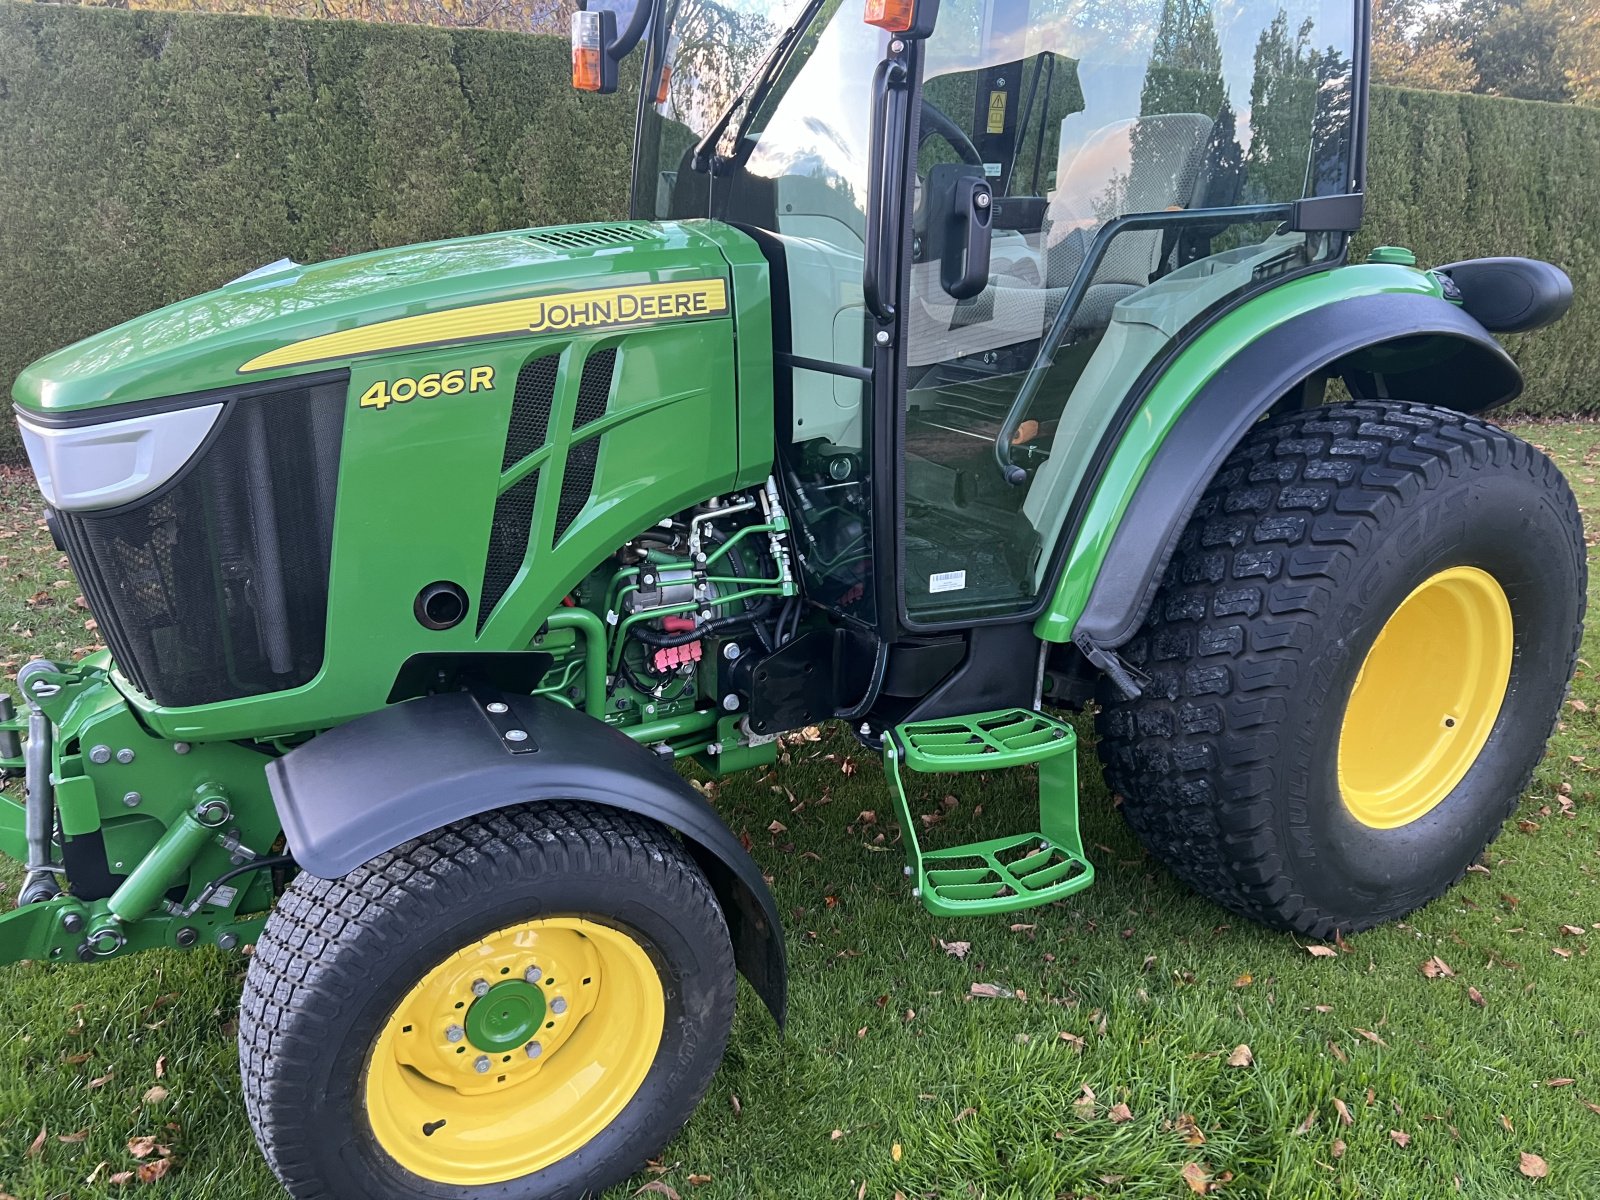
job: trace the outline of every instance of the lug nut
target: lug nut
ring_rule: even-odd
[[[474,981],[471,986],[471,990],[473,995],[480,998],[486,996],[490,988],[489,982],[481,978]]]
[[[537,984],[542,977],[542,970],[537,966],[531,966],[526,971],[524,977],[526,982],[530,984]]]
[[[465,1035],[463,1027],[454,1024],[447,1027],[445,1033],[446,1041],[453,1044],[462,1041]]]
[[[525,1048],[527,1056],[531,1059],[538,1059],[542,1054],[542,1045],[537,1041],[532,1041]]]
[[[490,1069],[491,1064],[488,1056],[480,1056],[475,1060],[473,1065],[476,1073],[481,1074],[486,1074]]]
[[[567,1003],[564,997],[558,996],[551,1001],[550,1006],[550,1011],[558,1016],[567,1010]]]

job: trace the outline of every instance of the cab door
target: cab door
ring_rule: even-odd
[[[1093,483],[1097,452],[1118,434],[1119,415],[1164,354],[1247,295],[1342,257],[1345,234],[1293,230],[1296,200],[1351,190],[1356,5],[1345,0],[1228,0],[1224,29],[1208,0],[1132,5],[1123,0],[943,0],[932,35],[915,48],[917,84],[909,100],[906,289],[888,327],[897,343],[895,565],[901,626],[920,629],[1022,620],[1036,613],[1047,595],[1074,505]]]

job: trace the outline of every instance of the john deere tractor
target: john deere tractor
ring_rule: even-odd
[[[0,756],[27,776],[25,798],[0,803],[0,846],[28,867],[18,906],[0,919],[0,959],[99,962],[153,947],[253,946],[239,1021],[245,1102],[264,1156],[297,1200],[496,1200],[583,1196],[626,1177],[686,1122],[723,1056],[740,972],[780,1023],[787,1005],[784,935],[762,872],[674,763],[691,758],[714,775],[772,764],[783,732],[835,718],[883,760],[907,855],[905,890],[940,916],[999,913],[1062,900],[1095,877],[1077,828],[1075,735],[1059,710],[1095,704],[1104,769],[1137,835],[1181,880],[1239,915],[1316,938],[1396,919],[1449,889],[1500,829],[1541,755],[1576,658],[1586,563],[1574,497],[1546,456],[1483,418],[1523,385],[1495,337],[1558,320],[1572,289],[1555,266],[1506,257],[1424,268],[1395,246],[1348,261],[1363,211],[1368,69],[1364,0],[1064,0],[645,0],[573,18],[574,84],[589,91],[638,90],[631,220],[494,233],[307,265],[281,261],[43,358],[15,382],[16,413],[55,530],[109,646],[75,664],[31,661],[17,675],[22,707],[0,713]],[[1037,764],[1038,821],[964,846],[933,846],[906,807],[907,773],[999,770]]]

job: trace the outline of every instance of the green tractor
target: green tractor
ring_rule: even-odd
[[[1363,213],[1368,66],[1364,0],[1238,0],[1216,17],[1205,0],[656,0],[573,17],[574,84],[639,92],[630,220],[496,233],[304,265],[283,261],[49,355],[16,381],[17,416],[50,516],[110,649],[70,665],[34,660],[18,673],[23,710],[0,710],[3,765],[26,773],[26,797],[0,803],[0,847],[28,867],[18,906],[0,919],[0,959],[97,962],[148,948],[253,945],[239,1019],[245,1104],[267,1162],[298,1200],[579,1197],[626,1178],[686,1122],[723,1056],[740,972],[780,1023],[787,1005],[784,935],[762,871],[673,762],[692,758],[714,776],[773,763],[784,731],[837,719],[883,760],[907,856],[905,890],[942,917],[1003,912],[1060,901],[1094,879],[1077,827],[1075,731],[1051,712],[1095,704],[1105,772],[1134,831],[1179,878],[1236,914],[1319,939],[1400,917],[1448,890],[1498,832],[1540,757],[1574,664],[1584,607],[1585,553],[1574,497],[1547,457],[1481,416],[1520,392],[1520,371],[1493,337],[1558,320],[1572,289],[1555,266],[1507,257],[1422,269],[1399,247],[1347,261]],[[993,770],[1037,764],[1038,821],[965,846],[926,847],[903,790],[907,773]]]

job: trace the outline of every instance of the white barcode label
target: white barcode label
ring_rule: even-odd
[[[965,570],[934,573],[929,576],[929,593],[937,593],[964,590],[966,586],[966,574]]]

